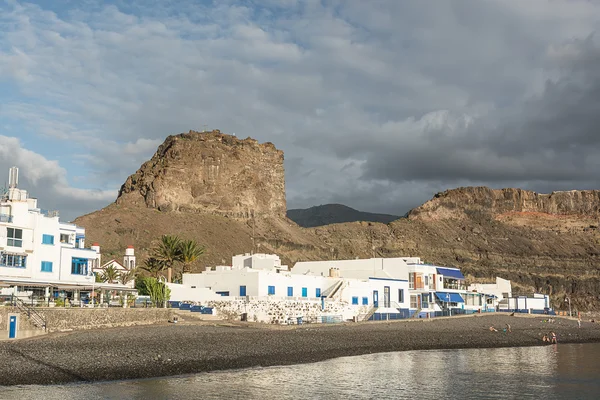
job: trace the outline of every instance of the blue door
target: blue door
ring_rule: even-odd
[[[245,286],[240,286],[240,296],[242,297],[246,296],[246,286],[244,285]]]
[[[17,321],[17,317],[13,315],[14,316],[10,316],[9,325],[9,338],[16,338]]]
[[[379,291],[375,290],[373,292],[373,303],[374,307],[378,308],[378,292]]]

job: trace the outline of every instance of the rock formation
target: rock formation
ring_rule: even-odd
[[[286,209],[284,178],[283,153],[270,143],[259,144],[256,140],[249,138],[242,140],[230,135],[222,134],[218,129],[210,132],[194,132],[169,136],[150,160],[143,164],[137,172],[129,177],[120,189],[116,203],[123,205],[142,205],[164,211],[203,212],[238,218],[246,218],[268,216],[285,217]]]
[[[597,218],[600,214],[600,191],[596,190],[584,191],[568,191],[554,192],[550,194],[540,194],[530,191],[510,188],[504,189],[492,189],[485,187],[463,187],[436,194],[434,198],[409,212],[409,218],[417,220],[434,220],[448,218],[460,219],[476,216],[492,216],[510,213],[540,213],[558,216],[581,216]]]

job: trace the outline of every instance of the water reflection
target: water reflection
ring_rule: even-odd
[[[191,376],[147,380],[54,386],[32,386],[16,388],[1,388],[3,399],[41,398],[50,399],[115,399],[119,398],[144,399],[212,399],[219,398],[242,399],[256,398],[267,399],[395,398],[538,398],[551,399],[574,398],[600,398],[600,366],[596,361],[600,355],[600,344],[568,345],[520,348],[418,351],[376,354],[342,358],[311,364],[198,374]]]

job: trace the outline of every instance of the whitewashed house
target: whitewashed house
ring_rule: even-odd
[[[47,301],[54,296],[60,295],[69,297],[73,300],[78,300],[82,291],[90,291],[95,287],[101,291],[103,287],[120,290],[122,285],[104,285],[95,283],[92,270],[101,264],[100,247],[96,244],[90,248],[85,248],[85,229],[72,224],[59,221],[58,213],[40,209],[35,198],[29,197],[27,191],[18,188],[18,168],[12,167],[9,173],[9,187],[0,194],[0,280],[1,294],[41,298]]]
[[[115,259],[112,259],[98,267],[93,267],[93,273],[94,273],[100,276],[109,268],[114,268],[119,276],[119,282],[120,280],[120,275],[128,272],[137,268],[136,261],[134,246],[130,245],[126,248],[122,263]],[[128,288],[133,288],[135,284],[135,280],[132,275],[132,279],[125,283],[124,283]]]

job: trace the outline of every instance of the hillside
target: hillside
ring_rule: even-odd
[[[338,223],[362,221],[386,223],[396,220],[401,217],[393,215],[362,212],[347,206],[339,204],[327,204],[303,209],[289,209],[287,212],[287,217],[302,227],[314,227]]]
[[[116,202],[101,210],[78,218],[75,222],[87,229],[88,241],[101,243],[104,257],[119,257],[128,243],[136,246],[138,256],[143,259],[152,243],[165,233],[174,233],[206,245],[208,251],[194,268],[201,271],[207,265],[228,263],[233,254],[253,251],[277,253],[289,265],[304,260],[407,256],[420,256],[425,262],[461,267],[470,281],[479,281],[497,276],[512,280],[515,292],[530,293],[534,291],[550,294],[556,307],[565,307],[564,296],[571,295],[573,306],[582,309],[600,309],[600,234],[598,230],[600,191],[573,191],[542,194],[516,189],[462,188],[446,191],[408,213],[408,217],[385,224],[373,222],[349,222],[304,229],[283,215],[285,193],[280,164],[260,160],[282,160],[283,154],[272,145],[261,145],[249,139],[246,145],[219,132],[189,133],[170,137],[149,162],[127,180]],[[218,160],[228,160],[239,151],[242,145],[247,154],[226,168],[220,168],[216,179]],[[251,174],[242,159],[254,160],[255,169]],[[240,184],[245,198],[240,198],[236,189]],[[201,155],[211,153],[212,161]],[[275,199],[274,206],[266,199]],[[177,174],[177,179],[166,179]]]

